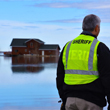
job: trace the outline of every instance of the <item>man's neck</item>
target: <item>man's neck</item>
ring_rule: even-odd
[[[83,31],[81,34],[89,35],[94,37],[97,38],[97,36],[88,31]]]

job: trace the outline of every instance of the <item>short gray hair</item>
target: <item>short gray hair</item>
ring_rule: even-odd
[[[99,17],[93,14],[92,14],[85,16],[85,18],[83,19],[83,23],[82,28],[84,31],[93,31],[95,29],[96,25],[100,26],[100,23],[101,21]]]

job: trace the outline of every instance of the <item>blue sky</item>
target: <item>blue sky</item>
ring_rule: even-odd
[[[98,15],[101,19],[101,31],[98,37],[98,39],[102,42],[104,42],[110,49],[110,1],[108,0],[0,0],[0,51],[11,51],[10,44],[13,38],[37,38],[45,42],[45,44],[59,44],[61,48],[65,45],[65,43],[73,39],[79,35],[82,31],[82,21],[84,17],[85,16],[89,14],[94,14]]]

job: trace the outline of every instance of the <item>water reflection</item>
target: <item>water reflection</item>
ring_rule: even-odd
[[[45,66],[49,65],[47,64],[52,64],[53,62],[53,64],[58,62],[58,57],[43,57],[29,56],[19,56],[17,57],[12,57],[12,67],[11,68],[13,73],[38,73],[42,71],[43,69],[44,71]],[[52,65],[48,66],[52,68]]]
[[[37,73],[41,72],[44,68],[45,67],[31,67],[33,66],[29,67],[31,66],[23,67],[14,67],[13,65],[12,69],[13,73]]]
[[[4,56],[0,57],[0,71],[1,69],[0,76],[0,110],[57,110],[60,108],[60,104],[58,102],[59,98],[57,89],[56,88],[56,70],[58,59],[57,57],[45,57],[27,56],[9,57],[2,57]]]

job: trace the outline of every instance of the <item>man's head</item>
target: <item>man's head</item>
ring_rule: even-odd
[[[99,17],[95,15],[91,14],[86,16],[85,17],[83,21],[82,29],[85,31],[88,31],[97,36],[98,36],[98,35],[100,31],[100,23],[101,21]]]

